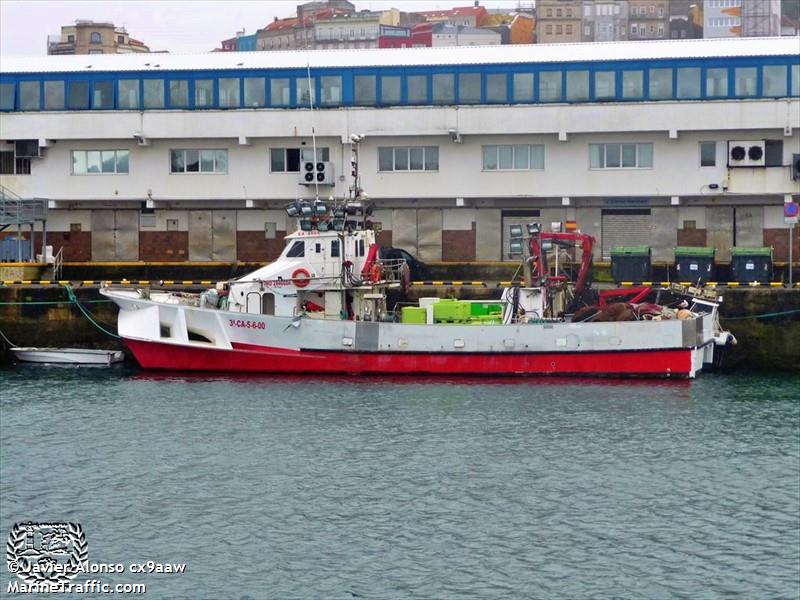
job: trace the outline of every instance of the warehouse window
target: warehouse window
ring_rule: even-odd
[[[482,147],[483,170],[544,170],[544,145],[490,145]]]
[[[428,80],[426,75],[409,75],[407,78],[407,100],[408,104],[424,104],[428,102]]]
[[[623,71],[622,83],[623,85],[623,99],[637,99],[643,97],[643,71],[639,70],[633,71]]]
[[[195,91],[194,96],[195,107],[200,108],[206,108],[214,106],[214,79],[199,79],[194,82]]]
[[[589,97],[589,71],[568,71],[566,77],[566,92],[567,100],[572,101],[586,101]]]
[[[138,78],[133,80],[118,80],[118,108],[123,109],[139,109],[139,82]]]
[[[113,108],[114,99],[113,96],[113,81],[97,81],[93,83],[92,98],[92,109],[109,109]]]
[[[606,143],[604,144],[589,144],[590,158],[590,169],[596,169],[652,168],[653,162],[653,143]]]
[[[314,76],[311,78],[304,77],[296,79],[296,105],[302,107],[309,107],[313,104],[316,104],[316,97],[314,93],[316,84]]]
[[[266,82],[265,78],[261,77],[246,77],[244,80],[244,106],[253,108],[258,107],[264,107],[266,104],[265,88]]]
[[[541,72],[539,75],[539,100],[542,102],[559,102],[562,98],[562,75],[561,71],[554,71],[552,72]]]
[[[64,81],[44,81],[44,90],[45,110],[63,110],[65,103]]]
[[[143,82],[143,92],[144,108],[148,108],[159,109],[164,108],[164,96],[165,88],[163,79],[145,79]]]
[[[649,99],[667,99],[672,98],[672,85],[673,73],[672,69],[665,68],[649,69]]]
[[[706,71],[706,97],[727,97],[729,93],[728,84],[728,68],[711,68]]]
[[[699,68],[679,68],[677,71],[677,98],[699,98],[701,91],[701,73]]]
[[[270,148],[270,172],[300,172],[301,162],[310,161],[314,161],[314,153],[313,148]],[[325,147],[317,147],[316,161],[328,162],[330,158],[329,148]]]
[[[221,78],[218,80],[219,94],[219,106],[225,108],[238,108],[240,105],[240,78]]]
[[[779,97],[786,96],[787,88],[787,69],[785,65],[772,65],[763,67],[763,95],[770,97]]]
[[[439,165],[438,147],[432,146],[428,147],[378,147],[379,171],[386,172],[409,171],[438,171]]]
[[[270,80],[270,102],[271,106],[290,106],[290,80],[287,78],[276,78]]]
[[[595,99],[602,100],[614,99],[616,96],[616,75],[614,71],[601,71],[595,73]]]
[[[507,89],[507,78],[506,74],[486,74],[486,101],[492,103],[506,103],[508,98]]]
[[[89,85],[87,81],[72,81],[69,84],[68,109],[82,109],[89,109]]]
[[[381,87],[380,94],[381,104],[399,104],[401,101],[401,80],[400,76],[381,76],[380,81]]]
[[[189,101],[188,80],[171,80],[169,84],[169,104],[170,108],[178,108],[187,107]]]
[[[800,65],[791,65],[791,96],[800,96]]]
[[[20,110],[24,111],[29,110],[36,111],[40,110],[40,82],[36,81],[22,81],[20,84]]]
[[[321,90],[320,91],[320,98],[322,106],[333,106],[340,105],[342,101],[342,76],[322,76],[320,79]]]
[[[706,142],[700,142],[700,167],[716,167],[716,142],[712,141],[708,141]]]
[[[432,78],[433,104],[455,104],[455,79],[453,74],[447,73],[445,74],[434,74]]]
[[[72,162],[72,175],[115,174],[127,174],[129,171],[129,150],[77,150],[71,152]]]
[[[461,73],[459,76],[459,102],[463,104],[476,104],[481,102],[481,76],[477,73]]]
[[[0,83],[0,110],[14,110],[15,106],[15,85],[12,81],[11,83]]]
[[[375,105],[377,96],[376,89],[376,75],[356,75],[354,78],[354,100],[356,105],[363,105],[370,106]]]
[[[172,174],[183,173],[227,173],[228,167],[228,151],[224,149],[179,149],[177,150],[170,150],[170,170]]]
[[[756,86],[757,68],[753,67],[744,67],[742,68],[735,68],[735,92],[737,96],[756,96]]]
[[[534,77],[533,73],[513,73],[513,98],[515,102],[532,102],[534,99]]]

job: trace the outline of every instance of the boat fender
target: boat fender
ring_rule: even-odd
[[[370,270],[370,278],[372,282],[376,284],[380,282],[382,278],[382,271],[380,263],[374,262]]]
[[[302,268],[298,268],[292,273],[291,278],[292,282],[296,288],[304,288],[308,286],[310,282],[311,276],[308,270]]]

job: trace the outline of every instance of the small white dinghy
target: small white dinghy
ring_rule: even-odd
[[[19,361],[35,363],[80,365],[110,365],[124,360],[124,353],[121,351],[94,349],[55,348],[11,347],[11,351]]]

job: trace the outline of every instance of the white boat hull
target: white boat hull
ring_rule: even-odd
[[[24,362],[51,364],[94,365],[108,365],[124,361],[124,352],[118,351],[87,349],[52,348],[14,347],[10,350],[19,361]]]

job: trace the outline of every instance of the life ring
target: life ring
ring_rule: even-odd
[[[309,271],[303,268],[298,268],[292,273],[291,278],[292,282],[296,288],[304,288],[308,286],[310,282],[311,278]]]
[[[380,263],[374,262],[371,267],[370,272],[370,277],[371,281],[375,284],[379,283],[382,279],[382,271]]]

